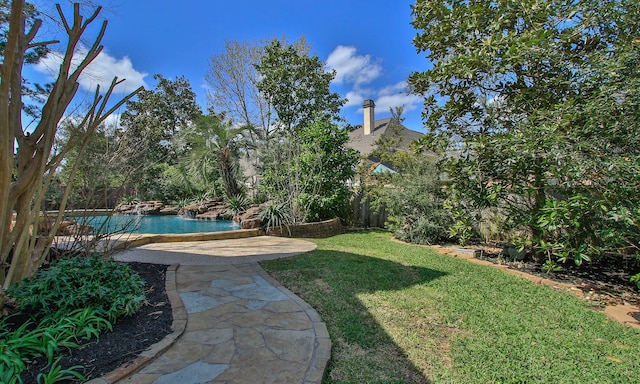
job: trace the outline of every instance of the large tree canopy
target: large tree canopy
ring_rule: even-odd
[[[317,56],[310,56],[293,45],[289,45],[278,40],[275,40],[265,48],[265,52],[257,68],[261,76],[257,87],[267,98],[277,114],[277,121],[288,131],[297,130],[304,126],[320,120],[331,121],[337,119],[341,107],[345,104],[346,100],[340,98],[339,94],[330,91],[330,83],[335,76],[335,72],[326,72],[324,65]]]
[[[201,114],[195,95],[188,80],[183,77],[179,77],[174,80],[166,79],[160,74],[153,76],[158,82],[153,90],[145,90],[140,93],[137,100],[129,101],[127,105],[127,110],[122,115],[121,123],[126,128],[123,132],[129,145],[135,147],[138,151],[137,155],[130,157],[130,164],[137,169],[134,177],[137,190],[142,192],[142,198],[167,199],[174,196],[167,196],[167,191],[163,184],[163,173],[171,166],[177,164],[182,154],[182,149],[177,145],[179,134],[195,123]]]
[[[553,0],[493,1],[420,0],[413,7],[413,25],[419,31],[413,43],[433,64],[432,69],[411,75],[409,82],[415,91],[425,96],[425,120],[430,130],[431,143],[443,149],[456,150],[459,156],[448,156],[445,162],[461,204],[478,208],[496,206],[505,211],[511,226],[528,228],[532,245],[547,254],[580,261],[605,251],[621,251],[638,245],[640,217],[636,192],[640,186],[636,173],[640,165],[640,145],[638,120],[640,104],[640,7],[637,0],[617,0],[557,1]]]

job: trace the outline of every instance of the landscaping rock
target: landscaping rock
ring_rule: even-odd
[[[161,209],[159,213],[161,215],[177,215],[179,211],[180,210],[176,207],[172,206],[168,206]]]
[[[265,204],[260,205],[254,205],[250,206],[247,210],[239,214],[235,219],[233,220],[240,223],[242,229],[257,229],[263,226],[264,222],[259,216],[262,209]]]
[[[161,210],[165,207],[164,203],[157,201],[148,201],[135,204],[122,205],[116,208],[116,212],[121,214],[142,215],[155,215],[160,214]]]
[[[240,223],[242,229],[256,229],[260,228],[263,224],[263,220],[259,218],[253,218],[249,219],[241,220]]]
[[[64,232],[65,235],[86,235],[91,234],[95,230],[93,226],[87,225],[76,224],[72,224],[65,227]],[[60,233],[60,231],[57,232]]]
[[[182,208],[178,211],[178,215],[189,218],[197,218],[196,216],[204,214],[211,211],[215,211],[223,209],[226,210],[226,206],[224,204],[221,200],[217,199],[218,200],[212,200],[204,201],[199,203],[186,206]]]
[[[202,220],[231,220],[233,217],[231,213],[227,210],[226,206],[217,206],[219,207],[214,207],[203,213],[195,215],[195,219]]]

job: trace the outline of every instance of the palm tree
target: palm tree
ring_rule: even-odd
[[[247,148],[251,145],[249,134],[253,129],[247,126],[237,127],[232,126],[229,122],[225,122],[223,116],[219,115],[203,115],[187,134],[186,139],[191,150],[190,155],[192,161],[199,165],[198,168],[211,164],[213,161],[217,162],[220,175],[223,181],[226,194],[230,197],[240,195],[242,191],[236,179],[235,160],[236,159],[240,148]]]

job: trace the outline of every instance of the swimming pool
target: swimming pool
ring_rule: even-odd
[[[205,220],[185,219],[181,217],[173,215],[164,216],[144,215],[116,215],[109,217],[103,216],[78,217],[74,219],[79,223],[93,226],[99,233],[109,233],[122,232],[138,234],[179,234],[192,233],[215,232],[226,231],[240,229],[240,225],[236,222],[223,220]]]

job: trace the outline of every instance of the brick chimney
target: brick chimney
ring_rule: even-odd
[[[363,126],[364,130],[364,135],[369,135],[373,133],[374,129],[374,114],[375,104],[372,100],[368,99],[363,102],[364,118],[364,122]]]

